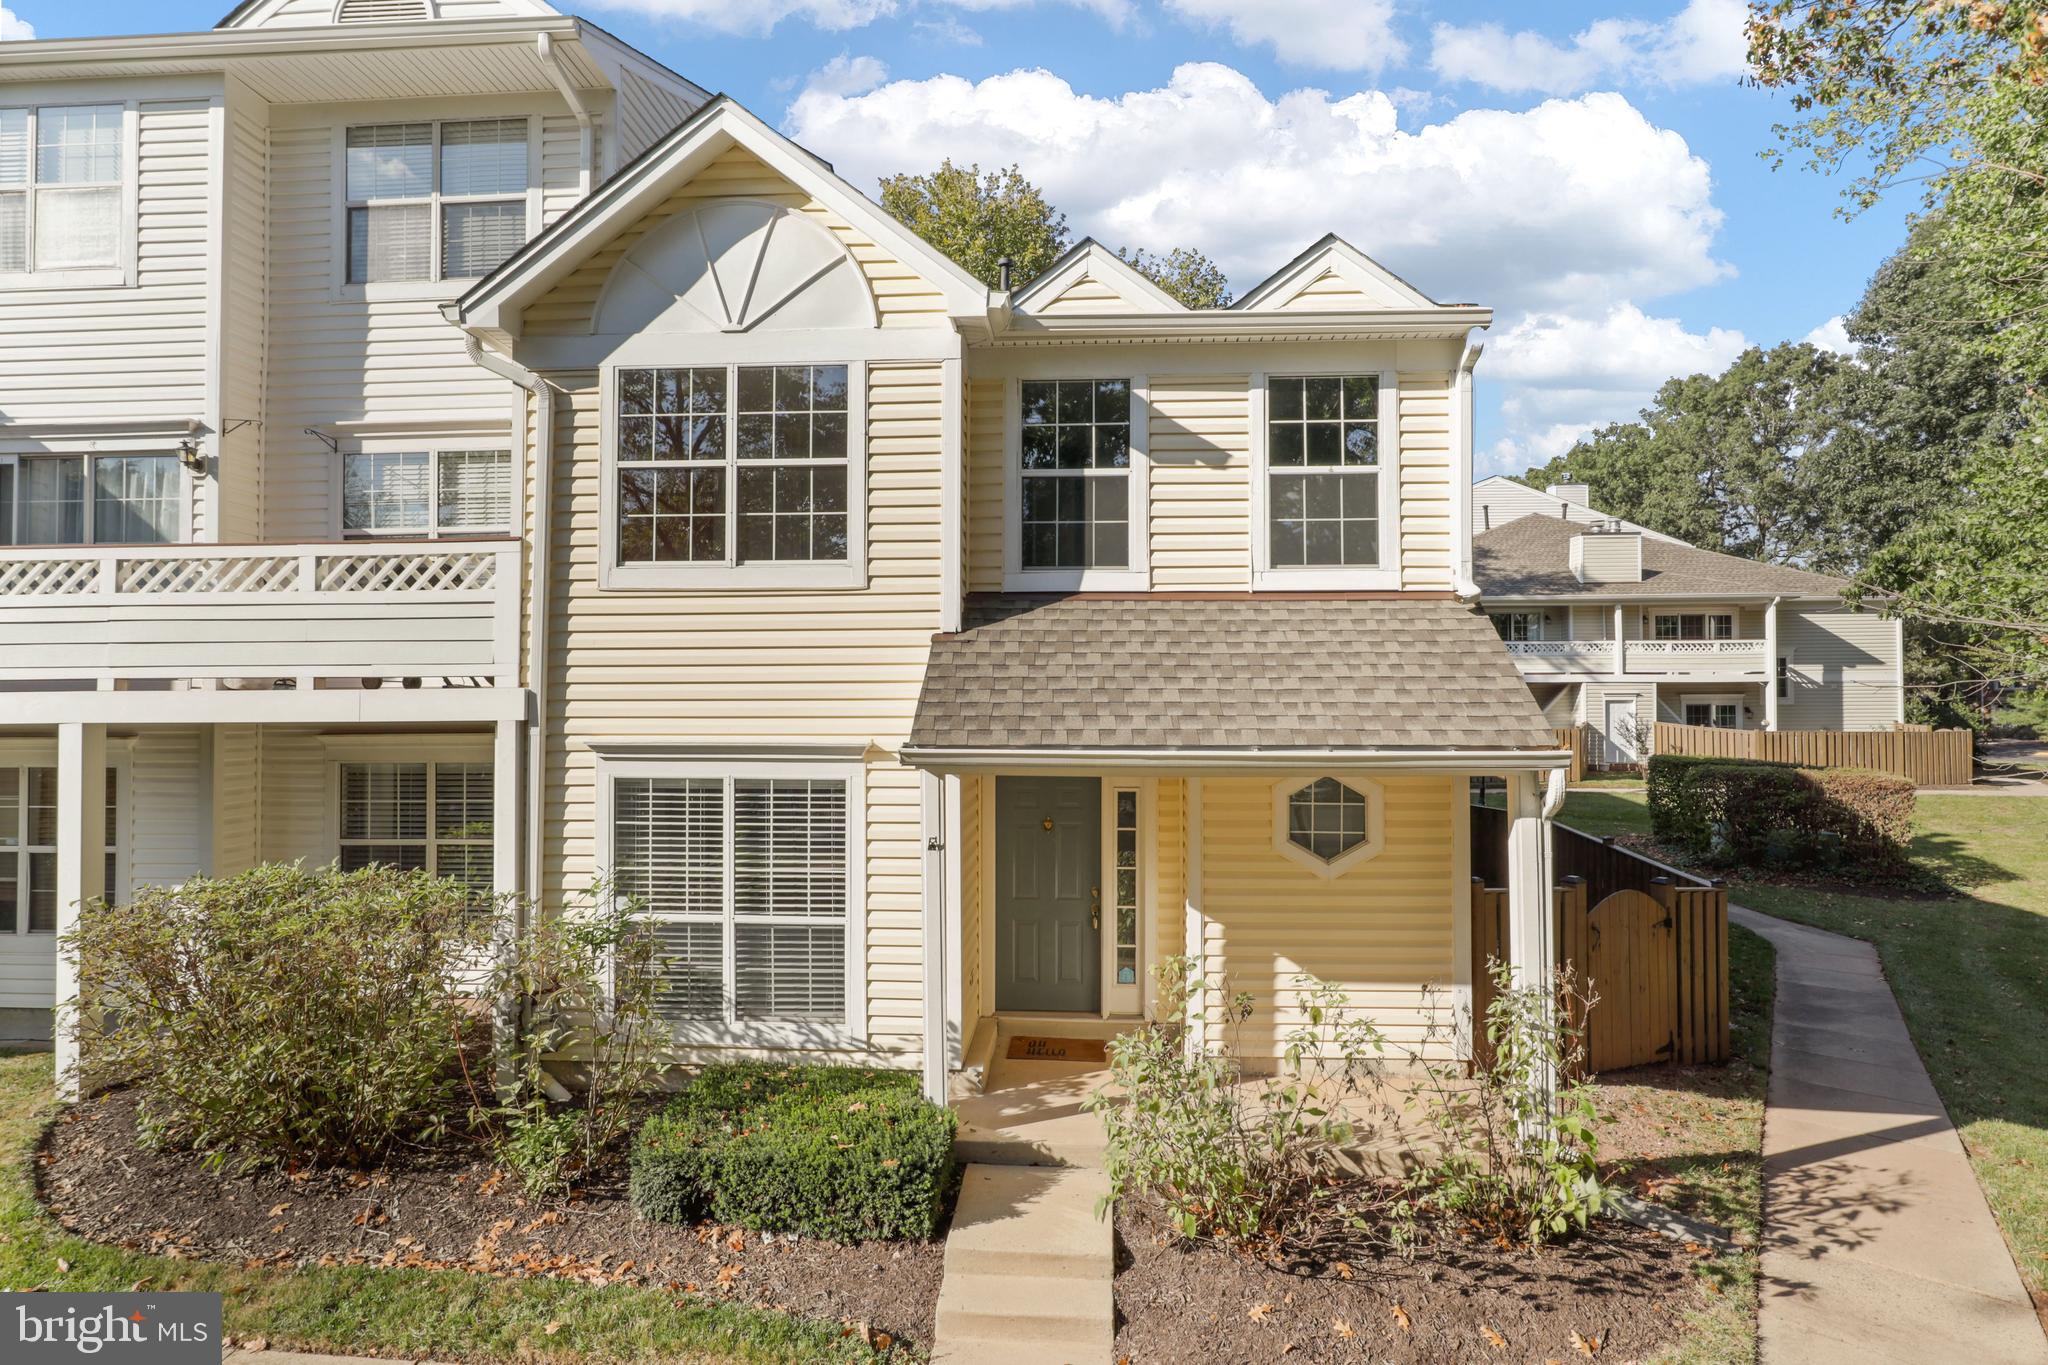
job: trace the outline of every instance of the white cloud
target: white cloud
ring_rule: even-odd
[[[968,47],[981,47],[984,41],[980,33],[949,14],[936,20],[922,19],[913,23],[913,32],[919,38],[927,42]]]
[[[1191,0],[1165,0],[1165,9],[1185,19],[1212,27],[1226,26],[1235,42],[1245,46],[1270,45],[1278,59],[1289,64],[1326,69],[1376,72],[1405,58],[1407,48],[1393,30],[1394,0]]]
[[[1133,0],[1064,0],[1069,4],[1092,12],[1116,28],[1121,29],[1132,19],[1135,11]],[[939,2],[969,11],[980,12],[1016,9],[1038,4],[1041,0],[941,0]]]
[[[1856,355],[1858,348],[1846,332],[1844,317],[1837,315],[1812,329],[1800,340],[1818,348],[1846,356]]]
[[[1510,33],[1496,22],[1465,26],[1438,24],[1432,32],[1431,68],[1443,79],[1472,82],[1501,92],[1570,94],[1597,86],[1646,85],[1676,86],[1735,80],[1745,71],[1745,0],[1690,0],[1682,11],[1661,22],[1632,19],[1600,19],[1562,43],[1530,29]]]
[[[35,37],[35,31],[32,25],[19,17],[4,5],[0,5],[0,41],[21,41],[30,40]]]
[[[841,53],[810,74],[804,87],[807,92],[814,91],[827,96],[846,96],[862,94],[882,84],[887,79],[887,68],[880,59],[865,55],[855,57]]]

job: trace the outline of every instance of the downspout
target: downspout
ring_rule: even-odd
[[[1462,457],[1462,477],[1456,489],[1455,558],[1452,577],[1453,592],[1462,601],[1475,601],[1481,594],[1473,575],[1472,528],[1472,497],[1474,409],[1474,370],[1483,352],[1483,344],[1468,339],[1455,376],[1452,397],[1452,419],[1458,426],[1454,453]]]
[[[568,79],[549,33],[544,32],[537,34],[537,51],[540,60],[578,125],[580,132],[579,173],[579,198],[587,197],[593,188],[595,143],[594,122],[591,113]]]

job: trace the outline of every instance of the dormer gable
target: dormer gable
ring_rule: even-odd
[[[1318,311],[1347,312],[1438,307],[1437,302],[1336,235],[1329,234],[1245,295],[1232,306],[1241,311]]]
[[[246,0],[215,25],[220,29],[291,28],[337,25],[379,25],[461,20],[509,19],[549,17],[562,13],[544,0]]]
[[[1038,316],[1054,316],[1083,314],[1122,315],[1164,312],[1185,313],[1188,309],[1151,280],[1093,238],[1086,238],[1071,248],[1043,272],[1012,296],[1012,308],[1018,312]]]

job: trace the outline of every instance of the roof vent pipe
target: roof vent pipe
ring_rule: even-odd
[[[1007,294],[1012,288],[1013,259],[1006,255],[998,259],[997,265],[999,273],[999,289]]]

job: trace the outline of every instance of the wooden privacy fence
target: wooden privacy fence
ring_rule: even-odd
[[[1973,778],[1972,733],[1965,729],[1904,729],[1857,731],[1723,729],[1658,722],[1654,728],[1654,752],[1658,754],[1731,758],[1788,763],[1811,767],[1847,767],[1872,769],[1904,777],[1921,787],[1967,787]]]
[[[1556,728],[1556,740],[1559,747],[1568,749],[1572,752],[1567,781],[1577,783],[1584,779],[1587,759],[1586,731],[1583,726],[1573,725]]]
[[[1581,1022],[1590,1072],[1663,1062],[1695,1064],[1723,1062],[1729,1056],[1727,890],[1619,846],[1553,823],[1553,929],[1557,961],[1571,968],[1577,995],[1595,997],[1595,1005]],[[1490,884],[1503,880],[1506,812],[1491,807],[1473,807],[1472,971],[1475,1035],[1483,1042],[1485,1012],[1494,996],[1488,963],[1507,960],[1508,892]]]

